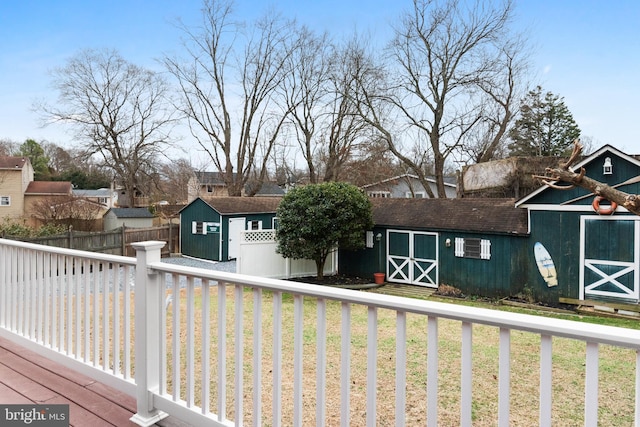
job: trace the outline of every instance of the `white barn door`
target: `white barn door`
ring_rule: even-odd
[[[437,288],[438,284],[438,234],[429,232],[387,230],[387,273],[389,282],[404,283]]]
[[[580,299],[588,299],[592,297],[601,297],[616,298],[638,302],[640,295],[639,282],[640,246],[640,220],[634,217],[628,217],[612,216],[608,217],[598,216],[582,216],[581,220],[580,293]]]

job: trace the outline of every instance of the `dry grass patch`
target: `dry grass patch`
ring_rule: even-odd
[[[600,351],[600,426],[632,425],[634,413],[635,351],[603,346]],[[555,337],[553,344],[553,425],[582,425],[583,421],[585,343]],[[539,401],[539,359],[540,337],[531,333],[511,332],[511,426],[537,425]],[[473,426],[495,426],[497,418],[499,329],[476,325],[473,329]],[[227,321],[226,340],[227,418],[234,417],[233,386],[235,369],[241,368],[243,372],[243,410],[245,424],[252,423],[253,351],[253,292],[243,291],[243,335],[244,359],[241,367],[234,366],[235,339],[234,322],[235,309],[233,287],[229,286],[226,292]],[[439,420],[441,425],[459,425],[461,329],[460,323],[441,319],[439,323]],[[427,321],[425,317],[409,314],[407,318],[407,379],[405,384],[407,400],[405,411],[407,425],[418,425],[426,423]],[[395,311],[378,310],[377,421],[380,426],[395,425]],[[351,353],[350,426],[364,425],[366,417],[367,307],[352,306],[351,321]],[[338,425],[340,418],[340,350],[341,306],[339,302],[327,301],[327,358],[326,425]],[[304,298],[303,356],[303,425],[316,424],[316,341],[317,307],[315,298]],[[282,347],[282,424],[291,425],[293,420],[294,320],[293,297],[284,294],[281,321],[283,326]],[[263,292],[261,327],[262,359],[262,425],[271,425],[272,416],[273,376],[273,293]],[[216,411],[218,399],[216,387],[219,344],[217,340],[217,290],[212,288],[210,298],[211,323],[208,333],[211,343],[209,364],[212,379],[209,387],[211,411]],[[186,399],[186,299],[183,292],[180,298],[181,310],[180,352],[181,368],[181,398]],[[196,289],[195,343],[195,374],[198,379],[202,364],[200,346],[202,329],[200,289]],[[201,405],[200,395],[202,384],[195,382],[196,405]],[[171,335],[166,346],[169,351],[169,380],[171,376]],[[169,331],[173,309],[169,307],[167,325]],[[169,393],[173,386],[170,380]]]

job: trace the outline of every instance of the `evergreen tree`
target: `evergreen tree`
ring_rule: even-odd
[[[511,156],[562,156],[571,154],[572,144],[580,135],[580,130],[571,113],[561,97],[550,92],[543,95],[542,89],[539,85],[535,90],[530,91],[521,101],[520,117],[516,121],[508,134],[512,142],[509,146]]]
[[[45,154],[44,150],[41,145],[32,139],[27,139],[24,143],[20,145],[18,154],[19,156],[28,157],[34,170],[34,181],[46,181],[50,180],[50,173],[48,164],[50,159]]]
[[[364,233],[373,226],[371,204],[367,196],[356,186],[340,182],[327,182],[319,184],[312,184],[294,188],[285,195],[277,210],[278,225],[276,237],[278,242],[277,252],[288,258],[297,259],[310,259],[316,261],[317,277],[322,279],[325,261],[330,252],[339,247],[343,249],[352,250],[364,248]]]

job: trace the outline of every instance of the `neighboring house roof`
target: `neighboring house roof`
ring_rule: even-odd
[[[528,234],[528,210],[515,207],[515,199],[445,199],[381,198],[372,200],[374,225],[381,226],[411,228],[420,228],[432,230],[454,230],[476,232],[518,234]]]
[[[265,196],[284,196],[285,192],[283,189],[274,182],[263,182],[259,190],[255,195],[256,196],[264,197]],[[244,190],[249,191],[250,189],[251,184],[247,183]]]
[[[65,181],[31,181],[28,185],[25,191],[25,195],[71,195],[72,189],[71,182]]]
[[[22,169],[24,165],[28,162],[28,158],[23,157],[5,156],[0,156],[0,169]]]
[[[196,178],[200,185],[214,185],[225,186],[224,175],[219,172],[196,172]],[[234,177],[236,176],[236,173],[233,173]]]
[[[111,208],[104,214],[107,215],[111,212],[118,218],[153,218],[153,214],[146,208]]]
[[[221,214],[247,214],[270,213],[275,213],[279,204],[282,199],[281,197],[214,197],[210,198],[199,198]]]
[[[88,197],[86,198],[93,197],[97,198],[100,197],[108,197],[112,196],[112,190],[108,188],[102,188],[100,189],[73,189],[73,195],[80,197]]]
[[[224,174],[219,172],[196,172],[195,175],[199,185],[226,186],[224,179]],[[284,191],[274,182],[266,181],[262,183],[260,190],[255,194],[261,196],[273,196],[284,195]],[[250,193],[251,189],[252,183],[248,182],[245,186],[245,191]],[[238,176],[235,172],[233,175],[234,179]]]
[[[411,179],[418,180],[418,176],[411,174],[404,174],[385,179],[376,183],[368,184],[361,187],[364,189],[371,187],[389,183],[394,184],[394,181],[405,179]],[[448,181],[455,180],[455,178],[445,177],[444,181],[444,185],[451,187],[456,188],[456,184]],[[436,184],[436,180],[432,178],[427,178],[428,183]]]

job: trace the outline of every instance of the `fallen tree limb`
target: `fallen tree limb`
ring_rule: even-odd
[[[596,196],[600,196],[625,208],[636,215],[640,215],[640,195],[626,193],[606,184],[585,176],[585,171],[583,167],[576,173],[571,167],[581,155],[583,147],[579,140],[575,140],[571,157],[566,163],[562,162],[555,168],[547,168],[544,176],[534,175],[533,177],[540,180],[543,183],[555,189],[567,190],[578,186],[587,190]],[[560,181],[570,185],[559,185]]]

